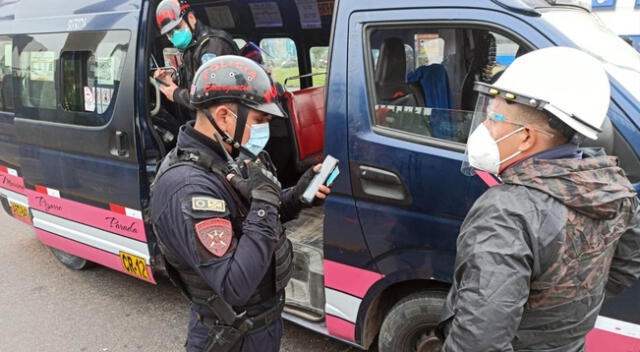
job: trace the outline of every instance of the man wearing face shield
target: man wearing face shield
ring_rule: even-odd
[[[282,332],[281,312],[284,304],[284,289],[290,277],[292,268],[292,246],[285,236],[281,223],[296,217],[303,206],[300,198],[319,166],[307,171],[294,187],[282,190],[269,156],[263,149],[269,138],[269,122],[272,118],[287,118],[275,99],[276,93],[270,78],[259,65],[247,58],[236,56],[220,56],[207,62],[197,71],[191,91],[191,104],[198,109],[196,120],[183,125],[178,135],[177,145],[162,162],[152,186],[151,212],[155,233],[171,279],[191,301],[186,350],[190,352],[203,351],[278,351]],[[331,192],[322,185],[315,197],[321,201]]]
[[[585,335],[593,328],[605,296],[615,296],[640,277],[640,236],[638,200],[632,186],[619,166],[617,158],[605,155],[589,156],[577,146],[585,138],[596,139],[608,111],[610,96],[608,78],[600,62],[587,54],[572,48],[556,47],[534,51],[516,59],[493,85],[475,83],[480,96],[467,147],[467,159],[461,170],[469,176],[477,171],[495,174],[503,183],[489,189],[476,201],[464,221],[457,242],[457,252],[452,287],[449,293],[439,328],[443,340],[442,351],[584,351]]]
[[[154,77],[165,83],[158,88],[169,100],[181,105],[181,119],[190,120],[195,117],[194,109],[189,103],[189,88],[193,80],[195,71],[205,62],[217,56],[228,55],[239,55],[239,50],[231,35],[225,31],[211,28],[199,21],[194,14],[187,0],[162,0],[156,8],[156,22],[161,34],[167,37],[172,44],[183,53],[183,64],[178,68],[177,83],[173,80],[169,71],[161,70],[155,70]]]

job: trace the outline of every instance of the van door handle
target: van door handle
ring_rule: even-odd
[[[366,197],[382,198],[384,199],[398,201],[402,203],[410,202],[410,200],[404,184],[400,177],[394,172],[364,165],[358,165],[359,186]]]
[[[402,183],[400,179],[397,175],[390,171],[382,170],[367,166],[360,166],[360,177],[363,179],[375,182],[391,184],[392,185],[401,185]]]
[[[122,131],[116,131],[114,137],[114,145],[110,152],[111,152],[112,155],[120,157],[124,157],[128,156],[127,148],[126,143],[126,133]]]

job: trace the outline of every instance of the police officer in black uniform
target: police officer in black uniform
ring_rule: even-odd
[[[240,51],[230,34],[222,30],[213,29],[199,21],[197,19],[186,0],[162,0],[156,10],[156,21],[161,34],[167,37],[175,47],[183,52],[183,64],[178,68],[177,85],[173,80],[169,71],[161,70],[154,71],[154,77],[160,80],[166,84],[159,87],[162,93],[171,101],[180,105],[181,117],[191,121],[195,116],[195,112],[189,101],[189,88],[193,80],[194,73],[204,62],[217,56],[228,55],[239,55]]]
[[[236,56],[221,56],[207,62],[196,73],[190,102],[199,109],[196,120],[185,124],[179,132],[177,145],[163,161],[152,187],[151,210],[156,236],[172,281],[192,300],[186,351],[278,351],[283,327],[280,317],[284,302],[284,289],[291,275],[292,251],[291,244],[284,234],[282,223],[297,216],[303,205],[300,198],[319,166],[307,171],[294,187],[282,191],[267,152],[261,151],[268,139],[268,123],[272,117],[286,118],[276,99],[277,93],[269,76],[259,65],[247,58]],[[322,201],[331,191],[322,185],[315,196]]]

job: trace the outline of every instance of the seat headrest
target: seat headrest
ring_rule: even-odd
[[[377,84],[404,83],[406,79],[406,57],[404,44],[401,38],[391,37],[384,40],[381,46],[378,60],[375,72],[376,80]]]

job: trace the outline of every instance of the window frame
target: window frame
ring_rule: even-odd
[[[308,55],[310,63],[311,70],[310,74],[324,74],[325,78],[324,80],[324,84],[316,84],[316,78],[321,76],[319,75],[315,76],[311,76],[311,83],[312,83],[310,87],[315,87],[326,86],[326,82],[328,81],[328,71],[330,59],[330,48],[327,44],[327,46],[313,46],[308,48]],[[323,68],[315,67],[313,65],[311,51],[317,48],[326,48],[327,53],[326,57],[327,61],[327,65]],[[314,72],[314,68],[316,70],[325,70],[321,72],[318,71]]]
[[[12,105],[11,109],[4,109],[4,101],[0,101],[0,114],[8,114],[10,115],[15,114],[16,106],[14,97],[15,95],[14,68],[14,48],[15,50],[14,41],[14,36],[5,34],[6,35],[0,35],[1,40],[0,43],[11,43],[11,64],[8,68],[8,74],[2,74],[3,67],[0,71],[0,76],[2,76],[3,80],[0,86],[0,90],[5,90],[4,86],[7,82],[4,82],[4,75],[8,77],[8,83],[12,86],[10,89],[12,94],[9,100]],[[6,57],[4,57],[4,52],[3,53],[4,60],[3,65],[6,63]],[[0,93],[0,99],[4,99],[1,91]],[[5,50],[3,44],[0,50]]]
[[[59,56],[60,74],[58,75],[60,78],[59,84],[58,105],[64,112],[73,113],[85,112],[88,113],[98,113],[94,111],[75,110],[69,109],[65,107],[65,89],[66,87],[64,75],[65,71],[64,65],[64,61],[65,54],[70,54],[74,57],[76,53],[89,53],[89,57],[96,54],[92,51],[86,50],[62,50]],[[87,79],[85,72],[81,72],[83,79]],[[86,69],[88,67],[84,62],[80,65]],[[94,88],[94,105],[95,103],[95,85]],[[84,100],[81,102],[84,104]]]
[[[466,143],[462,143],[414,133],[375,124],[375,108],[377,101],[375,86],[375,76],[372,53],[371,38],[373,31],[389,29],[407,29],[412,30],[419,29],[465,29],[488,30],[503,36],[530,50],[536,49],[532,43],[514,31],[488,22],[463,20],[459,21],[425,20],[427,21],[402,21],[376,22],[368,23],[363,26],[362,34],[365,80],[371,130],[379,135],[395,139],[457,152],[464,152],[466,148]]]
[[[300,55],[300,49],[298,44],[293,37],[285,36],[278,36],[274,37],[261,37],[257,44],[262,50],[262,41],[266,40],[281,39],[287,39],[291,41],[294,45],[296,49],[296,55],[294,56],[296,61],[297,75],[295,76],[301,76]],[[271,75],[274,82],[280,83],[286,91],[285,78],[287,77],[283,77],[283,81],[279,82],[274,76],[274,71],[273,73],[275,67],[268,65],[265,59],[265,67],[269,68],[272,73]],[[300,82],[297,88],[302,90],[302,79],[299,78],[292,80]],[[264,50],[270,53],[268,56],[275,57],[273,54],[265,49]]]

